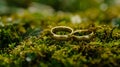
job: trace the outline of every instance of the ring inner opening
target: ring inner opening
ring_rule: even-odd
[[[76,32],[72,35],[81,36],[88,35],[92,33],[93,32],[87,31],[80,31],[82,32],[78,31]]]
[[[73,31],[71,29],[67,28],[55,28],[54,30],[53,28],[53,33],[57,34],[58,35],[67,35],[71,33]]]

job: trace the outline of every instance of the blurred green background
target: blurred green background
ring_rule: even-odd
[[[0,15],[3,15],[12,13],[17,12],[15,11],[19,8],[25,8],[26,9],[33,5],[33,2],[36,2],[38,4],[44,4],[51,7],[56,11],[63,11],[72,12],[83,11],[90,8],[98,8],[99,10],[100,6],[107,7],[105,6],[110,6],[114,5],[119,4],[118,1],[120,0],[0,0]],[[37,6],[40,7],[40,5]]]
[[[76,14],[80,16],[83,20],[88,19],[94,22],[100,21],[98,22],[103,23],[113,23],[111,24],[119,26],[120,24],[120,20],[119,22],[120,16],[120,0],[0,0],[0,16],[9,16],[13,14],[23,15],[26,11],[28,13],[33,14],[33,13],[37,15],[37,17],[42,17],[39,15],[46,16],[52,16],[59,13],[59,15],[66,14],[66,15],[69,14]]]

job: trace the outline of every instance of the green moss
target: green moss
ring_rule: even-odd
[[[75,33],[74,34],[74,35],[79,36],[88,35],[92,33],[93,32],[77,32]]]
[[[60,35],[65,35],[70,34],[70,32],[62,31],[58,31],[60,32],[56,32],[55,34]]]
[[[74,24],[69,21],[68,22],[69,15],[63,15],[63,17],[60,17],[56,15],[54,16],[36,19],[37,18],[32,18],[35,16],[33,15],[28,13],[26,16],[26,14],[20,17],[17,18],[20,19],[20,22],[16,24],[17,23],[11,23],[11,25],[8,25],[7,26],[8,22],[4,22],[2,23],[6,26],[2,27],[1,25],[0,30],[0,66],[3,67],[13,67],[11,66],[21,67],[25,66],[32,67],[51,67],[55,66],[60,67],[92,67],[96,66],[105,67],[105,66],[112,67],[119,67],[120,65],[120,32],[119,28],[115,28],[109,24],[107,25],[99,24],[98,19],[95,23],[90,21],[90,20],[87,21],[87,25],[85,22],[77,23],[79,24]],[[74,29],[75,30],[79,30],[89,29],[89,30],[94,32],[94,36],[92,39],[84,41],[80,41],[72,39],[72,38],[68,40],[56,40],[51,37],[52,36],[50,30],[54,27],[59,25],[63,25],[68,26]],[[57,34],[64,35],[64,34],[68,34],[70,32],[60,31],[55,33]],[[81,35],[79,36],[85,35],[90,33],[82,32],[84,33],[77,33],[74,35]],[[15,22],[15,20],[11,21],[14,22]],[[67,16],[67,20],[65,19]],[[62,22],[60,21],[64,21],[64,23]],[[40,17],[42,17],[41,14]],[[2,17],[3,19],[5,18],[3,17]]]

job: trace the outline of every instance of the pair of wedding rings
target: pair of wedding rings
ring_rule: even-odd
[[[68,39],[73,38],[77,40],[87,40],[91,39],[94,35],[94,33],[93,32],[88,30],[89,29],[84,30],[80,30],[72,31],[74,30],[70,27],[64,26],[55,26],[57,27],[53,27],[51,30],[52,37],[57,40],[70,40]]]

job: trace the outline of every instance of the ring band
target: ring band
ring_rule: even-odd
[[[73,33],[73,29],[69,27],[65,26],[55,26],[57,27],[53,27],[51,30],[52,35],[54,39],[61,40],[65,40],[69,39],[71,34]],[[64,35],[58,34],[55,33],[57,32],[61,32],[59,31],[70,32],[67,34],[62,34]]]
[[[92,31],[86,30],[77,30],[73,32],[72,37],[78,40],[88,40],[92,38],[94,34]],[[80,35],[77,33],[85,33],[81,35]]]

